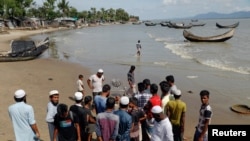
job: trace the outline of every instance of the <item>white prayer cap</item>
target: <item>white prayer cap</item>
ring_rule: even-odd
[[[179,96],[181,95],[181,91],[178,89],[176,89],[172,91],[173,94]]]
[[[103,69],[99,69],[98,72],[99,73],[103,73],[104,72]]]
[[[120,103],[123,105],[128,105],[129,103],[129,98],[126,96],[122,96],[120,99]]]
[[[17,98],[21,98],[25,96],[26,95],[24,90],[20,89],[16,91],[14,95],[16,99]]]
[[[58,90],[53,90],[49,92],[49,94],[50,96],[55,94],[59,94]]]
[[[151,111],[152,113],[157,114],[161,113],[163,111],[161,107],[162,106],[157,106],[159,105],[155,106],[151,109]]]
[[[74,96],[75,98],[75,100],[82,100],[83,98],[83,94],[80,92],[75,92]]]

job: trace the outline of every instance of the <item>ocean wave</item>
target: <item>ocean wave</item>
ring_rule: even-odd
[[[168,63],[169,62],[153,62],[155,65],[166,66]]]
[[[197,63],[198,63],[208,66],[222,70],[236,72],[236,73],[245,74],[250,74],[250,68],[248,67],[243,67],[241,66],[237,67],[233,67],[226,64],[226,63],[219,60],[214,59],[210,59],[202,61],[202,60],[195,59]]]
[[[177,55],[185,59],[193,59],[193,56],[189,53],[192,52],[194,51],[188,48],[184,48],[187,46],[190,46],[189,43],[174,43],[176,44],[168,43],[166,41],[165,46],[165,48],[169,49],[172,53]]]

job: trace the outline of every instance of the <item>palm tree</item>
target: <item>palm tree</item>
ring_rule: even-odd
[[[69,2],[65,0],[61,0],[61,2],[59,2],[57,6],[58,6],[58,7],[62,12],[64,17],[68,15],[69,9]]]

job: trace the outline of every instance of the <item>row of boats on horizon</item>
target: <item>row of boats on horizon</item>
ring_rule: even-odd
[[[164,21],[158,23],[149,21],[144,21],[145,26],[153,26],[160,25],[164,27],[167,27],[177,29],[184,29],[183,32],[183,35],[187,40],[184,41],[199,42],[223,42],[233,37],[235,29],[236,28],[239,26],[239,21],[233,24],[229,25],[223,25],[216,22],[216,27],[226,29],[226,28],[230,29],[230,30],[224,33],[216,35],[210,36],[205,36],[207,37],[195,35],[189,31],[185,30],[186,29],[190,29],[192,27],[199,26],[203,26],[207,23],[199,22],[197,21],[199,20],[190,20],[192,21],[188,24],[183,23],[185,22],[180,22]],[[133,23],[134,25],[138,25],[142,23],[143,22],[136,22],[138,23]]]

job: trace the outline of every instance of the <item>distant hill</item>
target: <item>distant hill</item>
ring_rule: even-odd
[[[224,19],[228,18],[232,19],[237,18],[250,18],[250,11],[239,11],[241,12],[236,12],[228,14],[224,14],[220,13],[212,12],[204,14],[200,14],[193,17],[191,18],[196,19],[218,19],[218,18],[222,19],[226,18]]]

